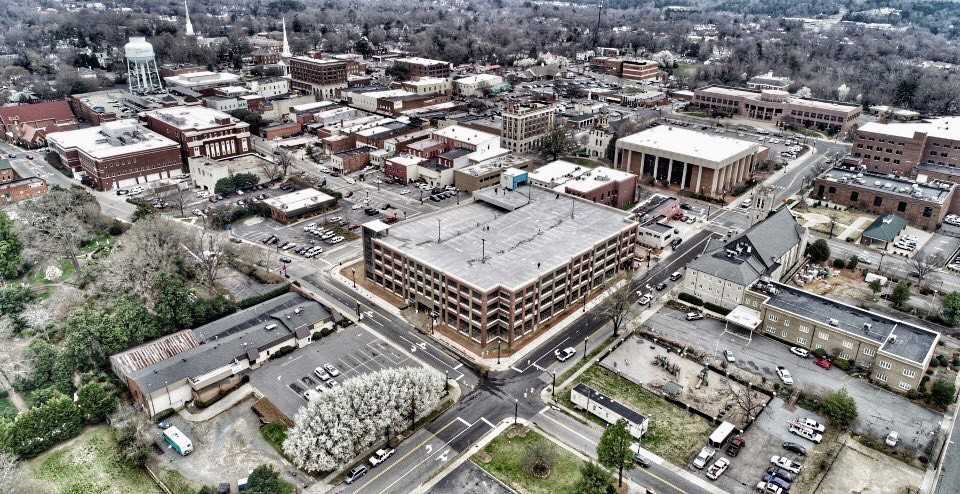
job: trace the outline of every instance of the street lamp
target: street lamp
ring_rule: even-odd
[[[355,276],[356,272],[356,270],[357,269],[353,268],[351,270],[351,275],[353,283],[353,288],[355,289],[357,288]]]
[[[499,365],[501,362],[501,348],[502,340],[498,338],[497,343],[497,364]]]
[[[552,396],[555,400],[556,377],[556,371],[552,372],[552,379],[553,379],[551,391]]]
[[[515,398],[515,406],[514,423],[516,424],[518,421],[518,399]]]
[[[589,340],[589,336],[587,336],[584,341],[584,346],[583,359],[586,359],[587,357],[587,345]]]

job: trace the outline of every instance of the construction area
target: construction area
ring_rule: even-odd
[[[771,396],[742,384],[650,340],[640,337],[631,337],[601,362],[604,367],[662,396],[686,406],[712,418],[730,422],[740,429],[745,429],[769,404]]]

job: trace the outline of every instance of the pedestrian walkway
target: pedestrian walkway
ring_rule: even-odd
[[[222,398],[210,406],[196,412],[192,412],[185,408],[179,411],[179,415],[186,420],[192,422],[203,422],[209,420],[231,408],[251,395],[255,394],[255,388],[248,383],[241,386],[226,396]]]

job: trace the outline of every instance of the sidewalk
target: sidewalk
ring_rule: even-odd
[[[241,401],[245,399],[250,395],[254,394],[256,390],[251,384],[248,383],[241,386],[216,402],[210,406],[194,413],[184,408],[179,411],[179,415],[186,420],[192,422],[203,422],[213,418],[223,412],[231,408]]]

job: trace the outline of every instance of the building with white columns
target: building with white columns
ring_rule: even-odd
[[[713,197],[720,197],[749,179],[751,172],[762,160],[766,159],[767,149],[757,143],[665,125],[660,125],[617,140],[614,167],[644,177],[653,177],[657,182],[693,193]]]

